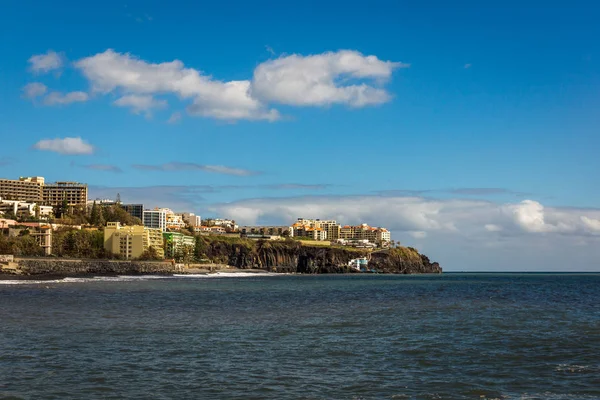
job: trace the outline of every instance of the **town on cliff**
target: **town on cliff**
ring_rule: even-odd
[[[17,180],[0,179],[0,267],[3,273],[10,270],[9,265],[16,258],[46,257],[55,259],[108,260],[130,262],[166,261],[174,266],[174,270],[193,270],[205,265],[223,265],[240,268],[251,268],[279,272],[377,272],[420,273],[441,272],[441,268],[415,249],[404,247],[392,240],[390,231],[382,227],[372,227],[365,223],[358,225],[343,225],[334,220],[299,218],[289,225],[273,226],[239,226],[233,219],[219,218],[203,218],[191,212],[174,212],[168,208],[147,208],[142,204],[125,204],[117,193],[114,200],[101,199],[89,200],[87,184],[75,182],[59,182],[48,184],[43,177],[22,177]]]

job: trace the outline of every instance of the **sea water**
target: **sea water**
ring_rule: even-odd
[[[401,276],[384,275],[310,276],[254,275],[226,276],[73,278],[48,281],[0,281],[0,398],[27,399],[117,399],[126,398],[191,399],[232,398],[261,399],[600,399],[600,274],[456,274]]]

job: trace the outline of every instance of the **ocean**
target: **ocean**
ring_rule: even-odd
[[[0,398],[5,399],[370,399],[600,399],[600,274],[447,273],[440,275],[223,275],[183,277],[141,277],[72,278],[49,281],[0,281]]]

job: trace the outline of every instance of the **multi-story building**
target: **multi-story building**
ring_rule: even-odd
[[[143,221],[144,208],[144,204],[123,204],[122,206],[125,210],[128,213],[133,217],[139,218],[141,222],[142,221]]]
[[[42,202],[44,205],[55,206],[59,206],[66,200],[68,206],[73,207],[83,206],[84,208],[87,204],[88,196],[88,189],[87,184],[84,184],[76,182],[57,182],[50,184],[42,184]]]
[[[43,198],[42,189],[44,185],[44,177],[22,177],[18,180],[0,179],[0,197],[9,200],[14,200],[19,201],[41,203]]]
[[[195,248],[196,242],[193,236],[184,235],[180,233],[176,232],[164,232],[163,235],[165,246],[165,256],[169,258],[174,258],[181,252],[188,250],[193,252]]]
[[[111,253],[119,255],[126,259],[132,259],[140,257],[146,251],[153,247],[160,258],[164,258],[163,237],[163,232],[159,229],[152,229],[141,225],[127,226],[123,226],[118,222],[109,222],[105,228],[104,233],[104,248]]]
[[[144,226],[153,229],[159,229],[164,232],[167,227],[167,214],[172,213],[170,209],[164,208],[161,209],[157,208],[153,210],[143,210],[143,217],[142,221]]]
[[[303,225],[297,221],[291,228],[290,235],[292,237],[302,237],[314,240],[321,241],[327,240],[327,232],[323,228],[317,227],[312,227],[309,225]]]
[[[53,230],[51,225],[44,223],[30,222],[28,223],[19,223],[18,225],[22,226],[29,230],[29,234],[35,239],[37,243],[43,250],[45,255],[52,255],[52,242]]]
[[[180,230],[180,229],[185,227],[186,225],[184,221],[182,216],[178,214],[176,214],[169,210],[171,212],[167,212],[166,217],[166,225],[167,229],[172,230]]]
[[[324,230],[327,234],[327,239],[332,241],[340,238],[340,233],[341,225],[334,220],[330,220],[310,219],[298,218],[296,223],[303,226],[308,226],[314,228],[320,228]]]
[[[291,236],[291,232],[293,231],[293,228],[289,226],[242,226],[238,228],[241,235],[254,235],[277,236]]]
[[[351,226],[347,225],[342,227],[340,231],[340,239],[349,240],[366,240],[371,243],[382,244],[388,243],[391,239],[391,234],[387,229],[383,228],[371,227],[367,224],[362,224],[357,226]]]
[[[202,226],[201,216],[200,215],[196,215],[193,213],[189,213],[185,212],[187,213],[182,213],[181,215],[185,223],[191,227],[194,228]]]
[[[4,213],[4,214],[8,213],[21,218],[33,217],[45,219],[49,218],[53,212],[53,208],[50,206],[41,206],[36,203],[34,203],[12,200],[7,200],[0,198],[0,214]]]

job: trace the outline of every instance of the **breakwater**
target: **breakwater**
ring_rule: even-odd
[[[49,258],[16,258],[10,264],[2,265],[1,273],[9,275],[37,275],[60,276],[91,275],[126,275],[149,274],[167,274],[180,273],[182,269],[181,266],[166,262],[134,261],[100,260],[80,260]]]

